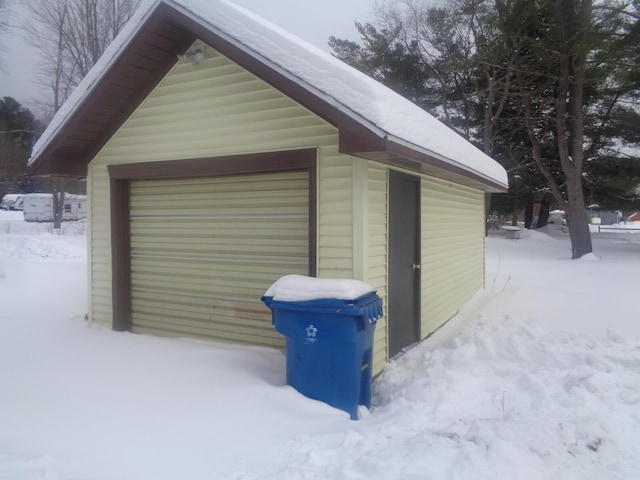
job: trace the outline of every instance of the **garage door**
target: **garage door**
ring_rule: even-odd
[[[285,274],[308,274],[309,224],[308,171],[186,179],[131,181],[131,254],[132,328],[134,332],[162,335],[197,337],[230,342],[274,346],[282,346],[282,338],[272,327],[270,313],[259,300],[267,288],[274,280]]]

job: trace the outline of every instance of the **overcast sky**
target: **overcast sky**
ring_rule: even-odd
[[[375,0],[233,0],[238,4],[269,20],[296,35],[329,52],[327,42],[329,35],[357,40],[358,36],[353,21],[363,22],[372,21]],[[33,79],[38,60],[38,51],[24,42],[19,31],[14,29],[0,38],[0,45],[4,46],[4,50],[0,52],[6,71],[0,73],[0,97],[10,96],[26,106],[32,106],[33,100],[41,96],[41,88]],[[12,0],[15,17],[22,13],[21,2]]]

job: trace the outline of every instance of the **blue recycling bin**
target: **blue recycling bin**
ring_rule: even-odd
[[[275,329],[286,337],[286,382],[307,397],[325,402],[350,414],[351,419],[357,419],[358,406],[363,405],[369,408],[371,404],[373,341],[376,322],[382,315],[382,301],[374,291],[353,300],[325,299],[302,301],[278,301],[271,297],[262,297],[262,301],[272,310],[272,318]]]

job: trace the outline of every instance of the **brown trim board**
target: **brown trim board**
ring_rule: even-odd
[[[312,149],[194,159],[150,162],[118,165],[107,166],[110,179],[111,234],[112,264],[112,328],[116,331],[130,331],[132,326],[131,281],[130,205],[130,181],[144,180],[267,173],[290,171],[307,171],[309,175],[309,254],[308,274],[315,277],[317,272],[317,149]]]

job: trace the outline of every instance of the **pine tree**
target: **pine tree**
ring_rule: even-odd
[[[380,30],[370,26],[360,32],[368,35],[364,45],[333,39],[333,45],[344,47],[338,55],[369,74],[368,67],[393,51],[416,52],[410,57],[396,56],[394,62],[386,62],[381,81],[391,83],[390,79],[405,81],[401,73],[407,62],[420,78],[412,77],[409,91],[420,92],[419,103],[504,164],[512,180],[510,204],[519,206],[532,201],[553,201],[565,211],[570,227],[573,259],[593,251],[585,210],[585,187],[590,200],[608,197],[607,204],[613,205],[613,198],[633,202],[640,123],[637,108],[640,81],[638,3],[594,2],[590,0],[454,0],[443,6],[431,8],[419,0],[403,0],[379,9]],[[611,188],[616,171],[628,177]]]

